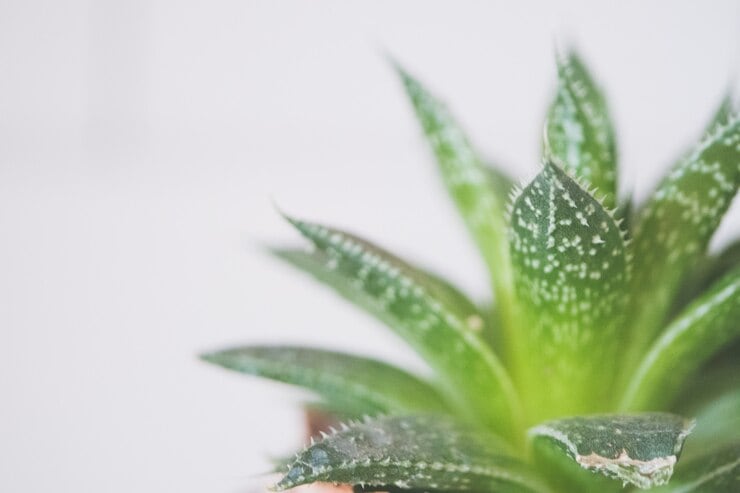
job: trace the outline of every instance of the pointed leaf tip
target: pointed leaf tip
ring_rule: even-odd
[[[575,52],[571,50],[567,54],[557,57],[558,65],[558,87],[556,96],[549,109],[544,130],[544,141],[545,155],[553,155],[562,166],[599,191],[604,197],[604,204],[610,208],[616,206],[617,178],[617,164],[615,134],[604,96]]]
[[[516,292],[526,329],[518,333],[521,348],[543,348],[534,358],[528,349],[518,356],[517,373],[525,381],[520,383],[521,389],[530,389],[528,407],[551,415],[537,414],[533,419],[544,419],[556,415],[588,412],[607,408],[611,395],[610,382],[614,375],[617,346],[613,342],[617,335],[627,298],[628,264],[626,248],[620,228],[612,216],[599,202],[564,171],[552,162],[546,162],[543,169],[516,199],[512,210],[510,245]],[[549,392],[539,392],[544,385]]]
[[[245,346],[201,355],[202,359],[227,369],[249,375],[259,376],[306,388],[317,393],[330,405],[353,412],[393,412],[425,410],[429,412],[444,413],[448,411],[441,396],[426,382],[400,369],[380,361],[338,352],[294,346]]]
[[[442,177],[446,187],[487,265],[496,297],[502,310],[502,319],[509,320],[509,308],[512,304],[511,270],[506,239],[507,221],[507,195],[511,180],[499,171],[490,171],[464,131],[444,104],[407,72],[399,67],[399,72],[408,97],[437,162]]]

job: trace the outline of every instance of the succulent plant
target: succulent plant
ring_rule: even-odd
[[[558,86],[545,122],[542,168],[530,183],[521,187],[484,161],[443,104],[406,71],[394,62],[448,189],[487,265],[495,301],[494,309],[478,306],[452,284],[350,233],[291,217],[285,217],[308,241],[309,249],[273,249],[276,256],[303,270],[385,323],[423,357],[435,377],[427,379],[378,360],[318,349],[283,346],[240,347],[203,354],[202,359],[225,368],[308,388],[319,397],[318,405],[345,420],[280,465],[287,471],[273,488],[282,490],[317,481],[352,485],[356,491],[605,492],[634,488],[673,493],[740,492],[740,250],[737,241],[720,254],[708,254],[708,243],[737,192],[740,181],[740,119],[726,97],[695,147],[688,149],[642,204],[619,198],[616,141],[605,98],[575,51],[557,57]]]

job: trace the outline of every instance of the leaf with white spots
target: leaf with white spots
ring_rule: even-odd
[[[609,405],[613,390],[609,387],[615,371],[619,331],[627,297],[628,273],[627,253],[619,226],[598,201],[556,165],[548,162],[538,176],[517,197],[511,213],[511,255],[514,269],[516,292],[523,324],[520,336],[516,373],[533,420],[541,420],[556,415],[578,414],[603,410]]]
[[[662,413],[645,413],[632,415],[601,415],[567,418],[544,423],[531,429],[529,435],[535,450],[557,451],[573,460],[582,468],[645,489],[664,484],[669,480],[682,449],[685,438],[691,431],[694,422],[672,414]]]
[[[204,354],[200,357],[208,362],[240,373],[268,378],[306,388],[319,394],[328,404],[359,413],[426,411],[446,412],[446,407],[442,398],[428,383],[394,366],[372,359],[319,349],[285,346],[249,346],[233,348]]]
[[[318,481],[374,487],[388,487],[406,490],[477,491],[516,493],[543,493],[549,490],[522,462],[508,455],[506,449],[493,437],[457,424],[449,420],[425,416],[377,418],[353,425],[328,436],[297,454],[285,475],[274,487],[279,491]]]
[[[654,490],[655,493],[737,493],[740,489],[740,442],[707,453],[680,465],[677,469],[675,476],[669,485]]]
[[[704,254],[708,243],[737,192],[740,181],[740,119],[737,115],[726,124],[714,128],[695,149],[683,157],[652,194],[638,216],[634,233],[633,251],[635,260],[632,293],[634,305],[631,311],[633,318],[631,325],[634,338],[630,364],[634,364],[640,355],[654,339],[679,288],[680,283]]]
[[[511,300],[511,270],[506,239],[507,224],[506,209],[511,182],[502,172],[490,169],[482,160],[463,131],[442,102],[437,99],[418,81],[402,68],[396,65],[398,71],[415,112],[435,156],[445,184],[475,241],[489,269],[495,293],[502,310],[507,311]],[[503,313],[504,318],[508,318],[508,313]]]
[[[484,320],[461,309],[461,305],[452,303],[451,294],[440,287],[438,282],[382,249],[352,235],[316,224],[287,218],[315,246],[317,259],[324,259],[322,279],[347,297],[357,300],[384,321],[413,347],[437,371],[442,388],[461,414],[508,437],[514,436],[518,429],[517,395],[506,371],[495,355],[478,334]],[[314,265],[309,270],[315,273],[322,271]]]
[[[385,310],[378,310],[378,304],[362,290],[358,290],[346,276],[335,269],[329,269],[326,265],[331,264],[329,255],[320,250],[306,251],[305,249],[285,248],[273,248],[269,251],[278,258],[310,274],[318,280],[334,289],[341,296],[389,325],[395,322]],[[440,299],[448,309],[454,311],[458,317],[465,320],[472,329],[483,332],[489,330],[484,322],[485,316],[475,304],[462,292],[446,280],[432,273],[410,265],[393,256],[394,261],[401,264],[431,291],[436,299]],[[353,238],[367,248],[374,248],[362,240]]]
[[[617,163],[615,135],[604,96],[577,55],[572,52],[558,59],[558,87],[555,99],[549,108],[545,130],[545,150],[547,157],[554,157],[558,163],[581,180],[597,190],[597,195],[602,196],[605,207],[613,208],[616,204],[617,182]]]
[[[676,317],[655,342],[645,356],[631,379],[622,404],[623,409],[649,409],[669,403],[685,380],[716,352],[734,339],[740,337],[740,268],[736,268],[716,283],[710,290],[688,306],[683,312]]]

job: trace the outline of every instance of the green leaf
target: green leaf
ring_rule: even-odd
[[[367,306],[409,343],[437,372],[442,381],[443,389],[460,413],[510,438],[515,437],[519,427],[518,398],[506,370],[478,334],[482,320],[478,317],[471,317],[469,312],[458,304],[450,303],[450,293],[444,294],[438,282],[378,247],[349,234],[316,224],[287,218],[316,247],[318,258],[325,260],[322,279],[350,298],[361,300],[361,305]],[[323,272],[314,265],[310,270],[315,273]]]
[[[684,453],[684,457],[693,456],[704,452],[709,448],[714,448],[735,441],[740,441],[740,378],[740,339],[733,344],[723,349],[716,355],[683,385],[671,408],[677,414],[696,417],[697,425]]]
[[[631,195],[622,200],[614,213],[614,216],[621,228],[628,242],[631,237],[631,232],[633,220],[634,208],[634,202]]]
[[[633,280],[633,320],[632,327],[634,339],[628,365],[634,364],[647,346],[654,340],[682,280],[705,252],[708,242],[736,193],[740,182],[740,119],[735,115],[727,125],[717,127],[691,152],[680,161],[657,188],[639,214],[634,234],[633,250],[636,262]]]
[[[686,378],[703,364],[716,352],[740,334],[740,268],[736,268],[719,281],[706,293],[686,308],[679,316],[675,318],[646,354],[632,378],[622,403],[622,409],[649,409],[669,403]]]
[[[709,447],[715,447],[736,441],[740,441],[740,388],[736,382],[736,388],[726,392],[700,407],[695,412],[697,425],[689,443],[690,447],[686,450],[692,451],[696,449],[698,451],[705,450]],[[737,382],[738,373],[733,374],[733,380]]]
[[[616,207],[617,179],[617,163],[615,137],[605,98],[587,71],[585,66],[575,53],[571,52],[558,60],[558,88],[555,99],[549,108],[545,130],[545,157],[554,157],[560,165],[589,185],[596,188],[599,196],[603,196],[602,203],[609,208]]]
[[[512,292],[511,269],[506,238],[507,230],[506,209],[511,180],[500,171],[493,170],[483,162],[465,134],[442,102],[436,99],[424,86],[401,67],[395,64],[416,114],[435,156],[445,184],[475,241],[489,269],[496,298],[502,310],[502,317],[508,323],[510,315],[506,310],[511,306]]]
[[[670,478],[686,437],[690,433],[693,423],[679,416],[665,413],[645,413],[633,415],[600,415],[562,419],[548,422],[530,429],[529,435],[534,447],[555,449],[566,455],[584,469],[631,484],[644,489],[666,483]]]
[[[307,388],[318,393],[331,405],[361,413],[418,411],[445,412],[446,407],[442,398],[428,383],[398,368],[376,360],[337,352],[302,347],[280,346],[248,346],[207,353],[200,356],[203,360],[240,373],[264,377]]]
[[[685,281],[681,284],[680,289],[675,299],[672,304],[671,312],[674,316],[690,302],[704,292],[715,282],[732,269],[740,265],[740,240],[735,240],[718,253],[701,259],[693,269],[691,273]]]
[[[740,442],[705,454],[684,464],[677,468],[676,475],[669,485],[655,490],[655,493],[737,493],[740,489]]]
[[[467,428],[448,420],[425,416],[381,418],[351,425],[310,446],[297,454],[287,473],[275,486],[276,491],[318,481],[341,483],[371,487],[389,486],[404,489],[507,492],[546,492],[546,488],[520,461],[507,455],[507,451],[494,437]]]
[[[607,409],[614,393],[611,387],[619,348],[615,341],[618,337],[627,297],[628,277],[628,264],[625,246],[619,226],[601,204],[556,165],[547,162],[543,170],[515,201],[512,212],[511,254],[515,276],[517,297],[525,324],[519,336],[517,375],[528,410],[534,411],[533,420],[537,421],[557,415],[592,412]]]
[[[721,100],[710,120],[708,125],[706,126],[705,135],[710,135],[723,126],[727,125],[731,120],[733,116],[733,102],[732,91],[728,91]]]
[[[278,258],[310,274],[318,280],[331,287],[344,298],[376,317],[388,325],[392,325],[395,321],[394,317],[383,309],[379,309],[377,302],[363,291],[358,289],[344,274],[333,269],[328,269],[327,265],[331,263],[331,256],[320,250],[309,251],[292,248],[274,248],[269,251]],[[484,315],[474,303],[461,291],[443,278],[422,269],[414,267],[393,256],[393,261],[402,264],[432,293],[434,297],[441,300],[449,310],[455,311],[456,315],[465,321],[471,329],[481,331],[485,328]],[[368,248],[374,248],[362,240],[353,238]]]

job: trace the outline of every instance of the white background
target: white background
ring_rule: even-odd
[[[302,428],[296,405],[304,396],[290,389],[218,371],[195,360],[198,351],[240,342],[300,342],[379,355],[417,368],[420,364],[383,329],[309,281],[260,253],[264,242],[299,242],[273,211],[272,200],[290,212],[357,231],[451,277],[478,299],[487,293],[482,267],[447,201],[398,83],[381,55],[388,49],[448,100],[483,151],[521,178],[537,172],[540,125],[554,82],[554,45],[576,43],[606,89],[619,131],[625,190],[635,185],[641,198],[671,161],[695,137],[737,70],[740,57],[740,4],[734,1],[509,2],[349,1],[55,1],[4,1],[0,5],[0,490],[10,492],[241,492],[260,487],[265,479],[252,476],[267,469],[266,454],[281,454],[298,445]],[[737,205],[720,232],[720,244],[740,229]]]

